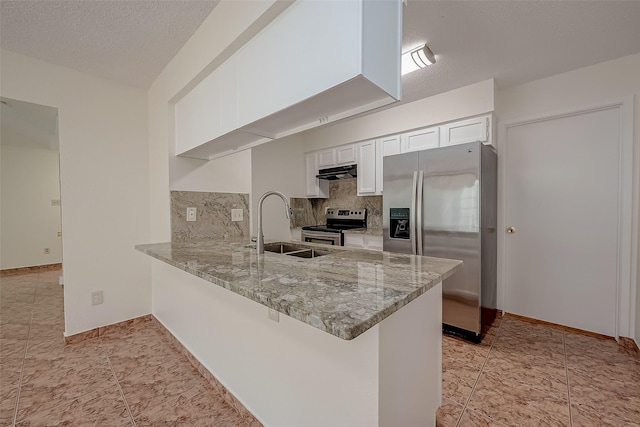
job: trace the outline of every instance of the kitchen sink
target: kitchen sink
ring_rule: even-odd
[[[264,245],[264,250],[270,252],[278,253],[303,258],[313,258],[334,253],[337,251],[312,248],[300,245],[281,243],[270,243]]]
[[[286,253],[296,251],[304,250],[308,250],[310,248],[292,244],[278,243],[266,243],[264,246],[264,250],[266,251],[278,253]]]

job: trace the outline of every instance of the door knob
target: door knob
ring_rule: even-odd
[[[506,230],[508,234],[514,234],[516,230],[514,229],[516,228],[511,226],[506,229]]]

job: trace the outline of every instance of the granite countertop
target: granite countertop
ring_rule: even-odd
[[[374,228],[365,228],[367,229],[362,229],[346,230],[342,231],[346,234],[358,234],[365,235],[378,236],[382,236],[382,229]]]
[[[345,340],[353,339],[384,319],[455,272],[462,265],[462,261],[341,247],[337,249],[324,245],[296,242],[289,242],[296,245],[331,250],[330,254],[311,259],[303,259],[292,256],[268,252],[258,257],[254,246],[248,241],[208,241],[201,242],[144,244],[136,246],[137,250],[208,281]]]

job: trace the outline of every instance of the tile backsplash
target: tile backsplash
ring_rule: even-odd
[[[212,238],[225,239],[249,236],[249,194],[178,191],[171,191],[171,223],[172,241],[179,242],[185,242]],[[231,222],[231,209],[243,209],[243,221]],[[193,207],[197,208],[196,221],[192,222],[186,222],[187,207]]]
[[[367,228],[372,229],[382,229],[382,196],[357,196],[357,179],[344,179],[329,182],[329,198],[323,199],[291,198],[291,206],[294,212],[291,224],[292,228],[308,225],[324,224],[326,222],[325,211],[327,207],[338,208],[360,209],[366,208],[368,213],[367,222]]]

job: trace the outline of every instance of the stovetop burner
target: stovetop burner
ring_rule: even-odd
[[[308,231],[340,233],[345,230],[361,229],[366,228],[366,221],[367,213],[366,209],[347,209],[327,208],[326,213],[326,224],[322,225],[305,226],[301,229]]]

